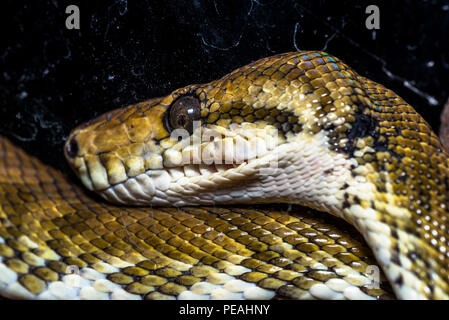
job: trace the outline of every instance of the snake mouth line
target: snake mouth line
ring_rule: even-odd
[[[248,171],[255,171],[254,167],[266,166],[264,158],[270,154],[276,153],[276,147],[282,144],[283,140],[279,139],[277,130],[268,126],[261,128],[254,128],[244,125],[227,129],[215,126],[211,128],[201,128],[192,135],[180,141],[174,138],[159,146],[151,146],[151,142],[139,149],[128,147],[108,154],[103,153],[81,152],[70,162],[85,186],[103,196],[107,200],[117,203],[133,205],[156,204],[170,204],[166,201],[160,201],[157,199],[170,197],[170,191],[175,190],[179,193],[202,189],[206,193],[218,188],[225,188],[239,180],[249,177]],[[248,167],[253,168],[243,173],[243,168]],[[256,161],[257,165],[247,166]]]
[[[132,177],[121,183],[113,185],[103,190],[97,192],[107,200],[115,203],[122,204],[148,205],[148,203],[156,205],[172,205],[177,202],[172,200],[175,194],[180,192],[192,195],[206,188],[211,191],[218,187],[235,184],[242,177],[242,173],[236,172],[241,170],[255,159],[251,159],[241,163],[225,164],[192,164],[171,168],[166,168],[158,170],[149,170],[142,174]],[[178,201],[179,206],[185,204]]]

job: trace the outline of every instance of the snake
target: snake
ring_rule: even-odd
[[[335,56],[319,51],[297,51],[260,59],[209,83],[188,85],[161,97],[110,111],[75,128],[64,145],[64,154],[75,175],[60,171],[31,156],[4,137],[0,137],[0,296],[17,299],[379,299],[445,299],[449,298],[448,177],[448,154],[427,122],[406,102],[391,90],[360,75]]]

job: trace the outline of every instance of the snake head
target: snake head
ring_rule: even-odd
[[[338,66],[336,58],[321,52],[283,54],[259,60],[236,70],[220,79],[204,84],[185,86],[166,96],[109,112],[78,127],[71,134],[65,146],[66,158],[85,186],[112,202],[136,205],[183,205],[282,202],[306,204],[329,211],[339,202],[335,198],[349,173],[348,168],[354,163],[344,154],[331,149],[344,141],[341,137],[348,128],[346,121],[356,108],[348,96],[352,91],[336,81],[332,82],[330,77],[347,77],[355,75]],[[312,188],[330,182],[335,187],[324,189],[318,194]],[[331,71],[337,67],[343,70]]]
[[[280,145],[285,140],[275,127],[265,122],[249,123],[233,123],[227,119],[213,119],[210,115],[210,101],[205,98],[204,86],[190,86],[176,91],[164,98],[153,99],[131,106],[106,113],[75,128],[68,138],[64,148],[66,159],[87,188],[98,193],[110,202],[135,205],[185,205],[261,201],[262,194],[255,185],[251,194],[246,183],[252,179],[254,184],[268,171],[272,169],[274,157],[269,152]]]
[[[366,178],[377,179],[366,174],[372,170],[369,163],[363,167],[358,164],[379,154],[388,149],[388,136],[382,133],[377,111],[377,97],[382,95],[398,104],[406,104],[392,93],[360,76],[338,59],[325,53],[317,51],[288,53],[262,59],[240,68],[211,83],[191,85],[176,90],[166,96],[109,112],[76,128],[69,137],[64,149],[67,159],[84,184],[111,202],[138,205],[192,205],[207,204],[284,202],[304,204],[327,212],[340,212],[345,205],[346,190],[356,190],[366,187]]]

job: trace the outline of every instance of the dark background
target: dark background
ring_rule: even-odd
[[[166,94],[179,87],[189,84],[206,82],[220,77],[238,67],[260,58],[278,53],[297,50],[324,50],[339,57],[360,73],[394,90],[420,112],[437,132],[439,125],[439,116],[448,96],[447,83],[449,67],[449,1],[316,1],[258,0],[128,1],[124,0],[108,1],[11,1],[2,2],[0,17],[0,134],[5,135],[29,152],[46,162],[61,168],[65,168],[62,152],[62,144],[74,126],[108,110]],[[81,13],[81,30],[69,30],[65,28],[65,8],[70,4],[78,5]],[[365,7],[375,3],[380,9],[380,31],[367,30]]]

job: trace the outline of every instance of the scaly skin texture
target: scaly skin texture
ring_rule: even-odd
[[[124,207],[113,206],[93,197],[63,174],[31,157],[4,138],[0,138],[0,295],[11,298],[41,299],[150,299],[201,298],[205,299],[272,298],[286,299],[335,298],[359,299],[364,298],[391,298],[391,290],[382,274],[377,278],[367,276],[376,264],[371,252],[356,231],[335,218],[302,207],[272,206],[255,207],[239,206],[218,207],[152,208]],[[381,280],[378,290],[371,280]]]
[[[85,185],[110,201],[131,205],[193,205],[251,203],[281,203],[300,204],[333,214],[351,223],[360,231],[386,275],[396,295],[400,298],[446,299],[449,293],[448,279],[447,200],[448,184],[447,177],[448,157],[435,134],[413,108],[391,91],[378,84],[359,75],[338,59],[323,52],[297,52],[283,54],[259,60],[210,83],[184,87],[163,98],[155,99],[106,114],[74,130],[66,145],[66,157]],[[195,97],[201,104],[201,125],[179,142],[167,124],[167,117],[174,103],[186,96]],[[231,163],[211,165],[203,158],[197,163],[191,163],[194,150],[206,150],[215,157],[224,151],[218,147],[227,141],[236,146],[240,140],[245,145],[224,153],[231,153]],[[346,292],[341,284],[337,289],[332,282],[308,286],[305,297],[336,298],[351,297],[353,286]],[[230,293],[236,285],[244,297],[274,297],[272,289],[243,289],[247,282],[259,283],[264,276],[257,273],[247,278],[236,274],[243,282],[225,284],[223,288]],[[202,139],[194,143],[200,129],[214,135],[216,140]],[[249,136],[270,138],[256,141],[265,148],[255,150]],[[240,254],[227,259],[219,256],[218,265],[225,261],[240,264]],[[185,295],[198,294],[197,287],[184,287]],[[224,269],[225,273],[234,276],[235,268]],[[276,165],[275,171],[266,171],[274,161]],[[323,263],[326,271],[339,272]],[[83,233],[76,241],[88,240]],[[241,162],[236,161],[240,152],[244,156]],[[264,240],[261,233],[254,241]],[[291,262],[297,258],[286,257]],[[131,235],[138,235],[136,228]],[[338,253],[332,252],[331,259]]]

